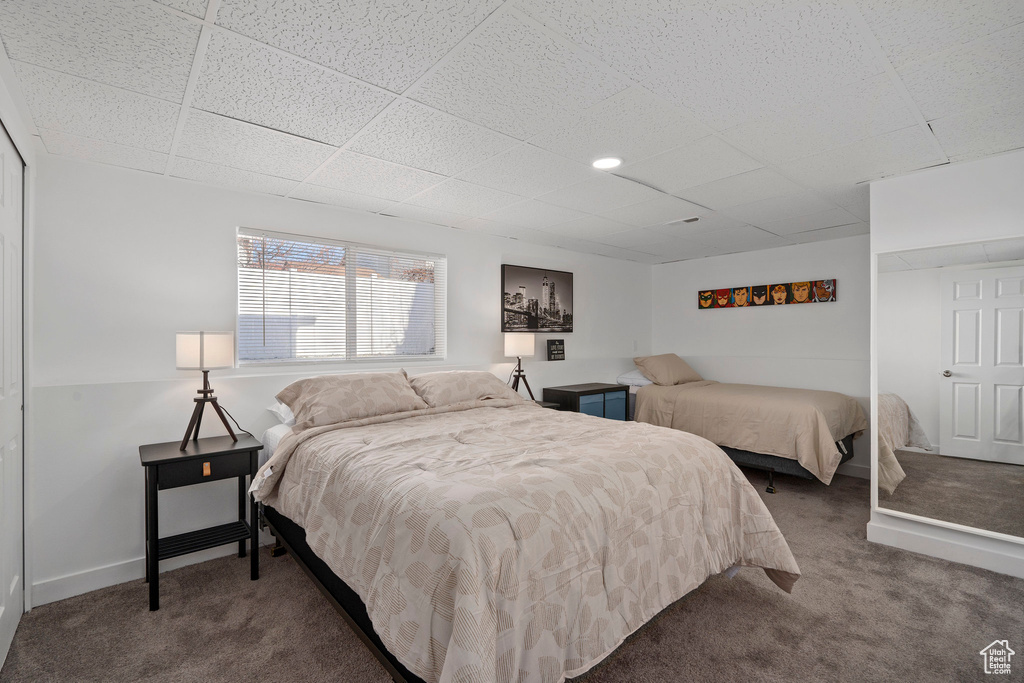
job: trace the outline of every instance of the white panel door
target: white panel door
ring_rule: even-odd
[[[5,659],[23,610],[23,500],[22,453],[23,417],[22,356],[22,244],[24,167],[20,156],[4,130],[0,127],[0,310],[0,430],[0,664]]]
[[[1007,268],[951,271],[942,277],[942,341],[943,375],[940,398],[940,452],[945,455],[1024,464],[1024,266]]]

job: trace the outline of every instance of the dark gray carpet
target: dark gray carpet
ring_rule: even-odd
[[[1014,651],[1013,675],[999,680],[1024,680],[1024,581],[866,542],[868,481],[838,476],[831,487],[791,477],[777,477],[778,495],[763,494],[764,475],[748,472],[788,540],[804,574],[791,596],[779,591],[758,569],[743,569],[735,579],[716,577],[665,611],[582,679],[587,683],[631,681],[986,681],[979,651],[995,639],[1008,639]],[[290,558],[273,559],[264,554],[260,581],[249,582],[247,560],[224,558],[162,574],[162,610],[147,612],[146,585],[140,580],[37,608],[23,618],[0,681],[386,681],[390,679]]]
[[[900,450],[896,455],[907,476],[890,497],[881,492],[879,499],[880,507],[896,510],[1020,537],[1024,537],[1024,466],[944,456]]]

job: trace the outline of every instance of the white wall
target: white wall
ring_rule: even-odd
[[[174,331],[188,329],[235,329],[235,229],[239,226],[346,239],[385,246],[446,253],[449,267],[448,301],[449,359],[405,364],[410,373],[449,368],[481,368],[506,376],[512,367],[503,356],[499,317],[501,264],[505,262],[574,272],[574,334],[546,335],[565,339],[567,361],[543,360],[544,335],[538,336],[538,356],[523,363],[538,399],[543,385],[610,380],[632,366],[631,357],[651,350],[650,266],[281,198],[224,190],[138,172],[42,156],[39,166],[33,288],[32,429],[34,433],[32,503],[27,513],[30,534],[37,539],[30,559],[35,605],[144,575],[143,476],[137,449],[140,444],[181,439],[200,375],[174,369]],[[214,371],[210,379],[224,406],[257,437],[273,422],[265,409],[276,392],[298,377],[326,371],[357,371],[379,366],[361,363]],[[236,511],[234,482],[216,482],[161,493],[161,533],[173,534],[230,519]],[[177,559],[181,564],[232,551],[226,547]],[[210,422],[203,435],[219,433]]]
[[[941,341],[940,268],[883,273],[877,275],[878,299],[876,310],[878,330],[877,340],[878,384],[880,393],[896,393],[905,400],[917,417],[933,445],[937,446],[939,434],[939,403],[941,371]]]
[[[906,176],[873,182],[871,186],[871,253],[875,254],[899,250],[1021,236],[1024,228],[1024,150],[971,162],[930,169]],[[873,492],[871,519],[866,530],[869,540],[970,564],[1024,578],[1024,540],[959,527],[877,508],[877,495]],[[878,307],[876,303],[873,318],[871,385],[874,392],[878,387]]]
[[[868,410],[869,269],[868,236],[858,237],[653,266],[653,303],[654,308],[652,340],[653,353],[675,352],[686,359],[705,378],[728,382],[796,387],[836,391],[853,396]],[[796,306],[701,310],[697,308],[697,291],[707,289],[831,278],[837,279],[837,301],[833,303]],[[855,458],[840,471],[866,477],[870,460],[866,437],[855,441]]]

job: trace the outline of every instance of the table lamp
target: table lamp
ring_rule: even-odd
[[[201,370],[203,374],[203,388],[196,392],[202,396],[194,399],[196,404],[186,432],[179,449],[186,450],[189,439],[198,440],[205,404],[210,403],[234,442],[238,440],[215,396],[208,380],[209,370],[234,367],[234,332],[200,332],[177,332],[176,337],[176,368],[182,370]]]
[[[535,400],[521,365],[521,357],[531,357],[535,355],[535,335],[531,333],[505,333],[504,338],[504,355],[509,358],[513,357],[517,358],[517,365],[513,374],[514,379],[511,387],[518,392],[519,383],[521,379],[530,396],[531,400]]]

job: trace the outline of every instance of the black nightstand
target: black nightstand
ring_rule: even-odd
[[[540,400],[536,400],[535,403],[543,408],[547,408],[551,409],[560,410],[560,404],[553,402]]]
[[[557,403],[561,410],[573,411],[610,419],[627,420],[628,393],[629,387],[625,385],[597,383],[588,383],[544,388],[543,395],[544,401]]]
[[[246,555],[245,540],[250,539],[251,580],[258,580],[258,533],[256,501],[247,495],[246,477],[255,478],[258,465],[258,452],[264,447],[259,440],[244,434],[235,442],[228,436],[204,438],[188,442],[187,450],[181,451],[179,441],[139,446],[140,458],[146,474],[146,577],[149,584],[150,611],[159,610],[159,561],[234,542],[239,543],[239,558]],[[238,477],[238,521],[159,539],[158,526],[158,491],[177,487]],[[249,503],[249,523],[245,522],[247,498]]]

